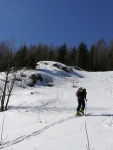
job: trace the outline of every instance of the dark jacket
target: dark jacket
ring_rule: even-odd
[[[86,98],[86,94],[87,94],[85,90],[84,89],[81,93],[80,91],[80,96],[78,96],[78,99],[82,99],[85,100]]]

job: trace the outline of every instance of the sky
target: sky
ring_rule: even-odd
[[[65,43],[68,46],[73,46],[77,47],[81,42],[85,42],[87,45],[89,47],[100,39],[104,39],[108,44],[113,38],[113,0],[0,0],[0,41],[5,41],[13,39],[18,47],[19,45],[26,43],[27,45],[34,44],[39,44],[39,43],[57,46],[61,45]]]

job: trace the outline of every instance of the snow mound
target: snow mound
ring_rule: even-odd
[[[30,87],[37,86],[54,86],[58,84],[59,84],[60,81],[65,79],[66,80],[71,80],[72,76],[74,79],[75,77],[77,82],[77,78],[84,78],[84,76],[80,73],[82,72],[78,71],[72,67],[65,65],[64,64],[52,61],[40,61],[42,62],[38,62],[35,70],[26,70],[21,73],[20,76],[18,76],[17,80],[20,81],[18,80],[22,81],[17,83],[17,84],[23,87],[28,86],[32,86]]]

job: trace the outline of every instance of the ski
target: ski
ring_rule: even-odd
[[[88,116],[92,115],[94,113],[88,113],[86,114],[82,115],[84,114],[79,115],[75,115],[75,117],[79,117]]]
[[[86,113],[88,114],[84,114],[84,116],[89,116],[93,114],[94,113]]]

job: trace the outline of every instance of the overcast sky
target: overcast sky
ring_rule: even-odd
[[[27,45],[40,43],[51,45],[58,46],[65,43],[69,46],[78,46],[83,40],[87,45],[88,47],[95,42],[102,38],[108,43],[113,37],[113,0],[0,0],[0,41],[15,39],[16,45],[20,45],[25,42]]]

